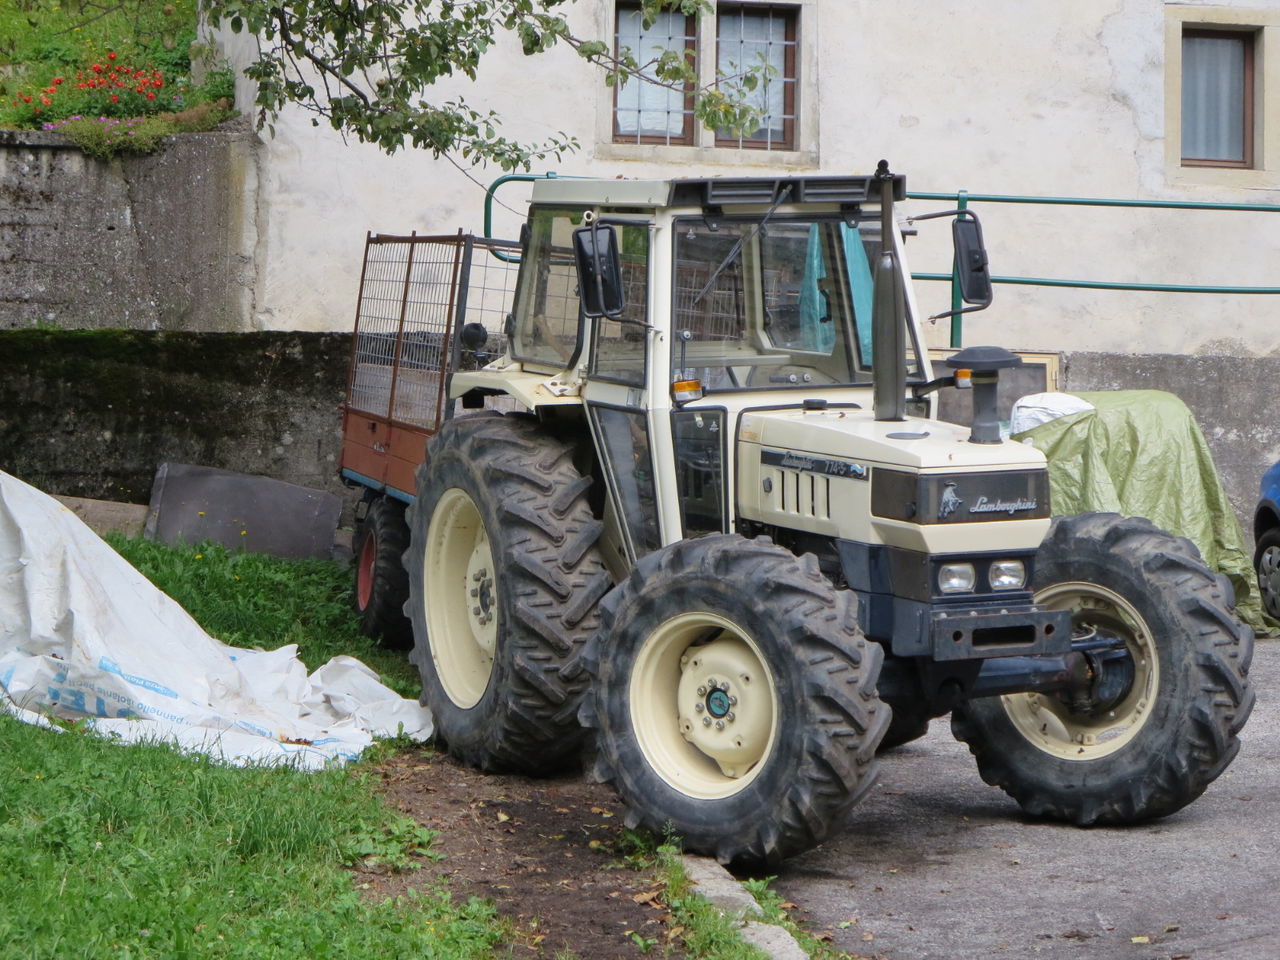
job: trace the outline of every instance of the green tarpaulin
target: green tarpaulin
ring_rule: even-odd
[[[1251,561],[1239,523],[1218,476],[1205,439],[1188,408],[1176,395],[1161,391],[1134,390],[1072,394],[1094,404],[1095,410],[1069,415],[1015,435],[1014,439],[1029,442],[1048,456],[1053,513],[1061,515],[1092,511],[1111,512],[1146,518],[1167,531],[1192,540],[1211,569],[1226,575],[1234,586],[1239,617],[1259,632],[1272,632],[1264,622]]]

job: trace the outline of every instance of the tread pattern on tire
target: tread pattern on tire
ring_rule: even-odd
[[[418,549],[406,554],[411,594],[407,607],[419,639],[411,655],[424,678],[423,701],[434,710],[442,736],[455,756],[480,769],[546,773],[575,760],[583,738],[576,712],[588,679],[562,669],[598,626],[598,600],[612,586],[597,545],[603,528],[586,503],[590,481],[573,466],[573,447],[549,435],[531,416],[493,413],[450,420],[430,442],[428,459],[417,470],[418,501],[408,511],[415,541],[425,544],[433,497],[439,495],[437,471],[445,466],[486,489],[467,491],[483,512],[490,503],[492,515],[484,517],[500,582],[499,651],[491,687],[474,710],[460,711],[429,693],[431,662],[421,587],[424,561]]]
[[[1150,716],[1135,740],[1115,754],[1077,764],[1095,768],[1096,776],[1072,789],[1057,789],[1043,773],[1022,768],[1021,744],[1034,751],[1003,716],[998,698],[959,705],[952,713],[952,730],[957,739],[968,744],[984,781],[1009,793],[1028,814],[1086,825],[1134,823],[1169,815],[1196,799],[1233,759],[1239,749],[1238,735],[1253,709],[1255,693],[1247,678],[1254,640],[1252,630],[1234,615],[1234,593],[1227,579],[1208,570],[1191,541],[1168,534],[1146,520],[1108,513],[1056,518],[1040,554],[1065,560],[1086,550],[1099,565],[1109,558],[1126,558],[1150,584],[1160,588],[1149,610],[1167,609],[1187,624],[1184,633],[1189,639],[1185,682],[1176,685],[1183,703],[1172,704],[1162,724],[1160,716]],[[1180,670],[1175,657],[1164,656],[1161,671]],[[1157,627],[1144,611],[1153,634]],[[1046,754],[1043,764],[1053,766]]]
[[[722,862],[744,867],[767,867],[820,843],[872,786],[876,776],[876,748],[889,724],[890,710],[877,698],[876,682],[883,657],[882,648],[866,640],[858,626],[856,599],[849,591],[836,591],[823,575],[813,555],[798,557],[763,537],[751,541],[731,534],[677,542],[642,559],[622,586],[610,593],[601,604],[601,625],[584,650],[583,667],[595,680],[581,708],[582,725],[595,728],[593,778],[615,785],[627,806],[626,824],[661,834],[670,821],[684,838],[686,849],[712,854]],[[628,630],[639,596],[665,595],[680,604],[680,583],[742,583],[739,600],[749,612],[772,611],[779,625],[779,635],[792,652],[797,686],[782,685],[780,693],[803,704],[804,729],[796,732],[794,775],[766,789],[771,800],[733,822],[727,835],[725,821],[708,802],[709,821],[702,826],[674,818],[662,802],[637,784],[636,768],[649,765],[627,761],[619,754],[630,737],[616,717],[626,676],[616,673],[620,632]]]
[[[403,557],[409,543],[409,531],[405,519],[405,506],[383,495],[373,500],[357,532],[355,540],[355,554],[358,565],[366,537],[375,537],[375,554],[373,559],[371,592],[368,605],[361,610],[359,603],[359,586],[357,581],[354,597],[355,606],[361,617],[361,631],[390,649],[408,649],[413,643],[412,625],[402,610],[409,593],[408,576],[403,563]]]

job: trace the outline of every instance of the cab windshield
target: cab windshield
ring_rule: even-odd
[[[772,218],[765,221],[720,221],[713,230],[703,218],[676,222],[673,319],[672,381],[699,380],[704,392],[871,383],[872,337],[873,267],[881,246],[877,222],[851,226],[842,220],[801,220]],[[919,376],[918,348],[913,342],[908,349],[908,376]]]

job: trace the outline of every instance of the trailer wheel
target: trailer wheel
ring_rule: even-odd
[[[417,470],[417,500],[409,511],[412,547],[407,555],[410,592],[408,608],[417,642],[410,657],[419,667],[423,685],[422,702],[432,710],[438,731],[451,753],[476,768],[546,773],[575,759],[582,739],[576,715],[587,677],[563,669],[598,625],[598,600],[611,586],[597,544],[602,529],[585,500],[591,481],[573,468],[573,447],[547,434],[531,417],[483,414],[450,420],[430,442],[427,459]]]
[[[1166,816],[1195,800],[1232,760],[1240,747],[1237,735],[1252,710],[1255,695],[1247,679],[1254,634],[1235,617],[1233,592],[1227,580],[1208,571],[1191,542],[1166,534],[1147,521],[1106,513],[1057,518],[1036,560],[1036,601],[1050,608],[1073,610],[1073,633],[1092,632],[1122,639],[1130,657],[1119,668],[1123,682],[1083,703],[1033,692],[969,701],[952,711],[952,733],[971,748],[984,781],[1007,791],[1029,814],[1086,825],[1131,823]]]
[[[628,807],[627,824],[660,833],[669,828],[684,838],[684,847],[741,867],[768,866],[822,842],[875,780],[875,749],[889,721],[889,710],[877,697],[875,686],[882,657],[881,647],[866,641],[858,627],[854,595],[831,587],[811,554],[800,558],[766,540],[719,535],[674,543],[642,559],[626,582],[604,599],[601,628],[586,648],[585,665],[595,679],[583,706],[583,723],[596,728],[595,778],[613,783]]]
[[[409,537],[403,504],[381,495],[371,502],[364,519],[357,528],[354,544],[356,571],[353,599],[355,608],[360,617],[361,632],[378,640],[384,646],[395,649],[406,649],[412,645],[411,622],[404,616],[403,608],[408,596],[408,578],[403,563],[403,555],[408,545]]]

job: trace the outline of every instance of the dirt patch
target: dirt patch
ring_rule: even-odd
[[[623,830],[623,810],[611,788],[571,776],[535,780],[519,776],[478,773],[441,754],[410,750],[396,755],[380,769],[385,794],[396,808],[439,833],[434,847],[445,859],[409,875],[368,875],[361,879],[376,894],[392,894],[442,875],[457,897],[475,896],[492,901],[503,915],[514,920],[521,937],[511,952],[516,958],[555,958],[561,953],[586,960],[630,960],[647,956],[633,936],[668,948],[668,916],[647,876],[626,867],[617,849]],[[684,956],[674,948],[669,956]]]

